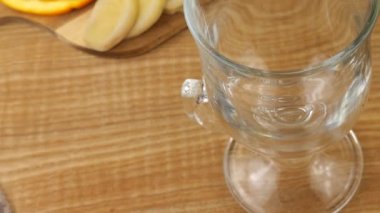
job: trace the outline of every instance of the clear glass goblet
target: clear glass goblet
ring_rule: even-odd
[[[224,169],[227,184],[233,195],[247,211],[257,212],[336,212],[343,208],[355,194],[362,176],[363,158],[360,145],[352,129],[367,96],[371,77],[371,62],[369,46],[369,38],[378,15],[379,5],[378,0],[193,0],[184,0],[184,10],[188,26],[199,48],[203,74],[202,80],[189,79],[184,82],[182,90],[186,112],[194,120],[203,126],[227,133],[231,138],[225,152]]]

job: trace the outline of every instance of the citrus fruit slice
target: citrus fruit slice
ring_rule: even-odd
[[[155,24],[160,17],[163,11],[164,7],[166,3],[166,0],[138,0],[139,6],[139,13],[138,18],[135,24],[127,36],[128,38],[137,36],[141,34],[147,30],[153,25]]]
[[[97,0],[90,17],[84,33],[83,38],[85,42],[89,47],[99,51],[107,51],[124,39],[127,35],[134,25],[137,19],[138,15],[138,0]]]
[[[167,0],[167,2],[164,9],[165,13],[169,14],[173,14],[177,12],[182,10],[183,2],[183,0]]]
[[[21,12],[39,15],[57,15],[67,13],[75,9],[81,8],[92,2],[94,0],[0,0],[3,4],[13,9]]]

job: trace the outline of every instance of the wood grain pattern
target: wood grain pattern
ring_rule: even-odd
[[[209,132],[192,123],[183,113],[179,90],[183,79],[200,77],[198,52],[188,31],[183,32],[149,54],[127,59],[97,57],[72,48],[57,40],[48,33],[22,23],[0,26],[0,186],[10,201],[15,213],[114,213],[137,212],[222,212],[237,213],[243,211],[230,195],[224,182],[222,171],[222,157],[227,136]],[[355,129],[362,143],[365,157],[365,170],[362,184],[358,193],[343,212],[348,213],[374,213],[380,211],[380,127],[380,29],[378,25],[373,36],[374,77],[369,101]]]
[[[82,38],[83,33],[88,19],[91,13],[92,5],[86,7],[86,8],[63,15],[55,16],[39,16],[26,14],[11,10],[2,4],[0,4],[0,23],[6,23],[18,21],[22,21],[30,23],[34,26],[38,26],[47,30],[64,42],[75,47],[90,53],[112,56],[116,55],[122,57],[136,56],[147,52],[153,49],[169,39],[186,28],[185,20],[182,13],[178,13],[173,15],[169,15],[163,14],[158,22],[150,29],[148,31],[137,37],[125,40],[107,52],[100,52],[88,48]]]

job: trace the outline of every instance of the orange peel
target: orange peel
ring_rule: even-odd
[[[67,13],[75,9],[83,8],[85,6],[94,1],[95,0],[0,0],[0,2],[12,9],[22,12],[31,14],[40,15],[58,15]]]

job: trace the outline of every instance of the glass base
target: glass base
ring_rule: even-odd
[[[332,144],[325,149],[319,152],[311,154],[302,158],[282,158],[266,156],[252,151],[231,139],[226,149],[224,160],[224,171],[226,182],[233,195],[238,201],[247,211],[257,213],[266,212],[275,213],[290,212],[294,213],[299,212],[338,212],[350,201],[360,185],[363,167],[363,159],[361,146],[352,130],[342,141]]]
[[[6,199],[4,194],[0,191],[0,213],[12,213],[10,206],[7,200]]]

